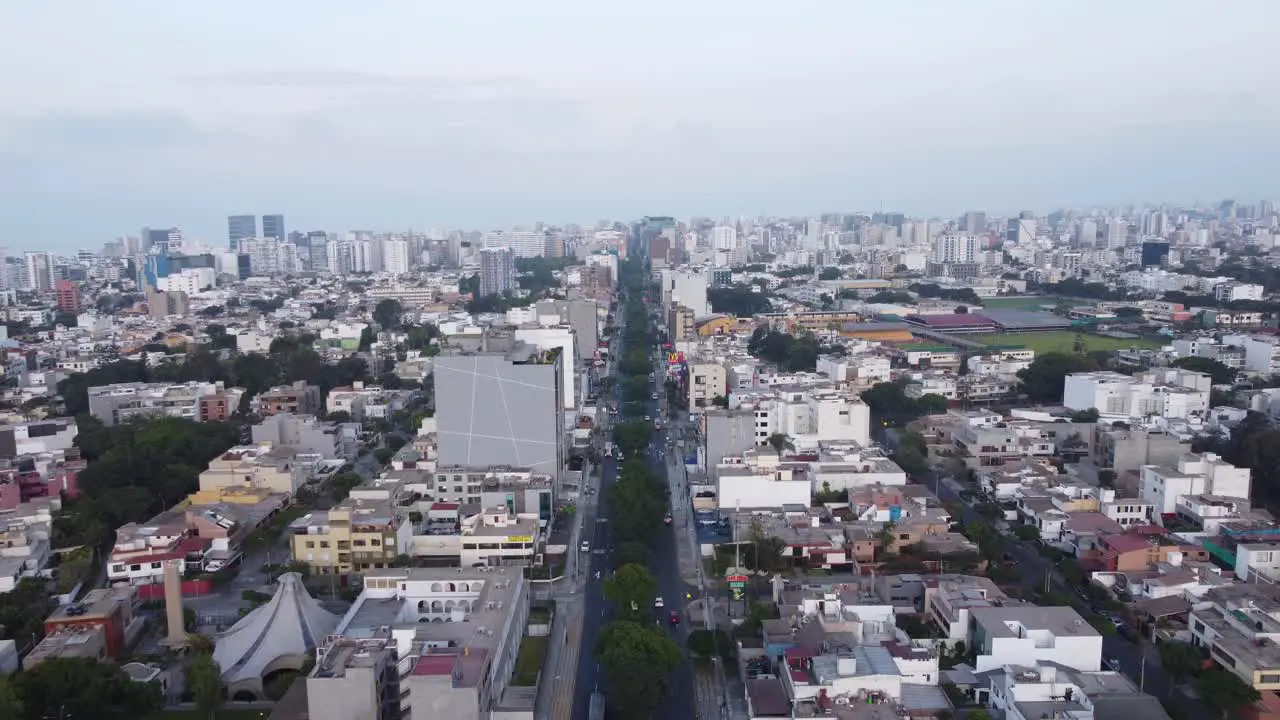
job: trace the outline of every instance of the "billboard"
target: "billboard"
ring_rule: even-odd
[[[676,352],[672,352],[668,354],[668,365],[683,365],[685,362],[685,355],[681,350]]]

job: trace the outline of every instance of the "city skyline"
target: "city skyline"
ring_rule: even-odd
[[[374,3],[356,18],[335,2],[254,7],[255,23],[237,22],[235,12],[124,1],[102,22],[85,23],[82,3],[5,9],[0,55],[12,70],[0,79],[0,91],[24,101],[0,114],[0,187],[8,205],[0,243],[16,249],[28,243],[62,252],[93,246],[143,225],[172,226],[213,245],[226,236],[227,214],[283,212],[294,228],[510,227],[541,217],[556,223],[663,213],[679,216],[802,215],[843,208],[951,216],[977,206],[996,216],[1031,208],[1114,206],[1160,199],[1189,203],[1214,197],[1261,198],[1280,195],[1267,170],[1280,160],[1277,103],[1260,91],[1279,78],[1265,35],[1280,7],[1255,1],[1232,6],[1235,13],[1207,12],[1200,2],[1105,5],[1107,23],[1097,22],[1099,2],[1030,9],[1007,1],[911,7],[825,7],[822,14],[781,13],[762,2],[707,2],[695,10],[664,3],[605,10],[564,0],[534,9],[507,4],[497,24],[479,10]],[[244,52],[226,53],[229,35],[244,39]]]

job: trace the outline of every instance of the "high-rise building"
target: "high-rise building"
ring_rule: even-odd
[[[59,310],[74,313],[80,311],[80,300],[77,283],[63,279],[56,282],[57,306]]]
[[[504,293],[516,289],[516,276],[514,262],[515,255],[510,248],[502,247],[495,248],[485,248],[480,251],[479,295],[484,296]]]
[[[284,216],[278,214],[274,215],[262,215],[262,237],[275,238],[284,242],[287,238]]]
[[[436,416],[438,420],[438,462],[440,466],[505,465],[560,477],[563,464],[563,364],[575,362],[560,349],[540,350],[530,344],[514,341],[508,335],[505,349],[490,348],[486,350],[455,355],[440,355],[435,358],[436,390]],[[492,341],[497,346],[503,339],[495,337]]]
[[[977,234],[985,233],[987,229],[987,220],[986,213],[982,211],[967,211],[963,219],[963,231],[972,235]]]
[[[410,267],[409,244],[406,240],[398,239],[384,239],[382,244],[383,270],[390,274],[399,275],[408,274]]]
[[[43,251],[25,251],[24,256],[27,269],[27,289],[39,292],[45,292],[52,289],[54,274],[51,254]]]
[[[933,261],[941,263],[976,262],[981,240],[976,234],[949,234],[937,236],[933,242]]]
[[[229,248],[233,250],[239,247],[239,241],[244,239],[257,237],[257,217],[253,215],[234,215],[228,217],[228,232]]]
[[[1144,267],[1159,267],[1165,265],[1169,257],[1170,246],[1168,242],[1160,241],[1144,241],[1141,250],[1141,265]]]
[[[175,227],[163,229],[156,229],[144,227],[141,232],[141,246],[138,252],[147,253],[158,247],[161,252],[167,252],[172,244],[176,243],[180,246],[182,239],[181,229]]]

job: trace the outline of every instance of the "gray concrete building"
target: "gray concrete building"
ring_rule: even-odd
[[[558,480],[563,466],[566,440],[562,389],[563,363],[573,361],[563,357],[559,347],[543,351],[524,343],[515,343],[506,352],[460,351],[436,357],[435,361],[437,430],[440,466],[511,465],[550,475]]]
[[[716,481],[716,466],[724,457],[736,456],[755,447],[755,417],[754,410],[744,409],[729,410],[725,409],[711,408],[703,411],[704,416],[702,429],[704,461],[709,480]]]

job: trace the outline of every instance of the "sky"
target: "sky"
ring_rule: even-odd
[[[1277,0],[1009,0],[815,1],[716,0],[603,3],[598,0],[495,0],[467,4],[442,0],[228,0],[201,4],[163,0],[61,0],[2,5],[0,25],[0,245],[11,250],[93,248],[143,227],[179,226],[189,236],[221,244],[228,214],[284,213],[289,230],[495,228],[658,215],[723,217],[893,210],[924,216],[951,216],[972,208],[998,213],[1162,201],[1280,198],[1280,70],[1272,35],[1280,20]]]

